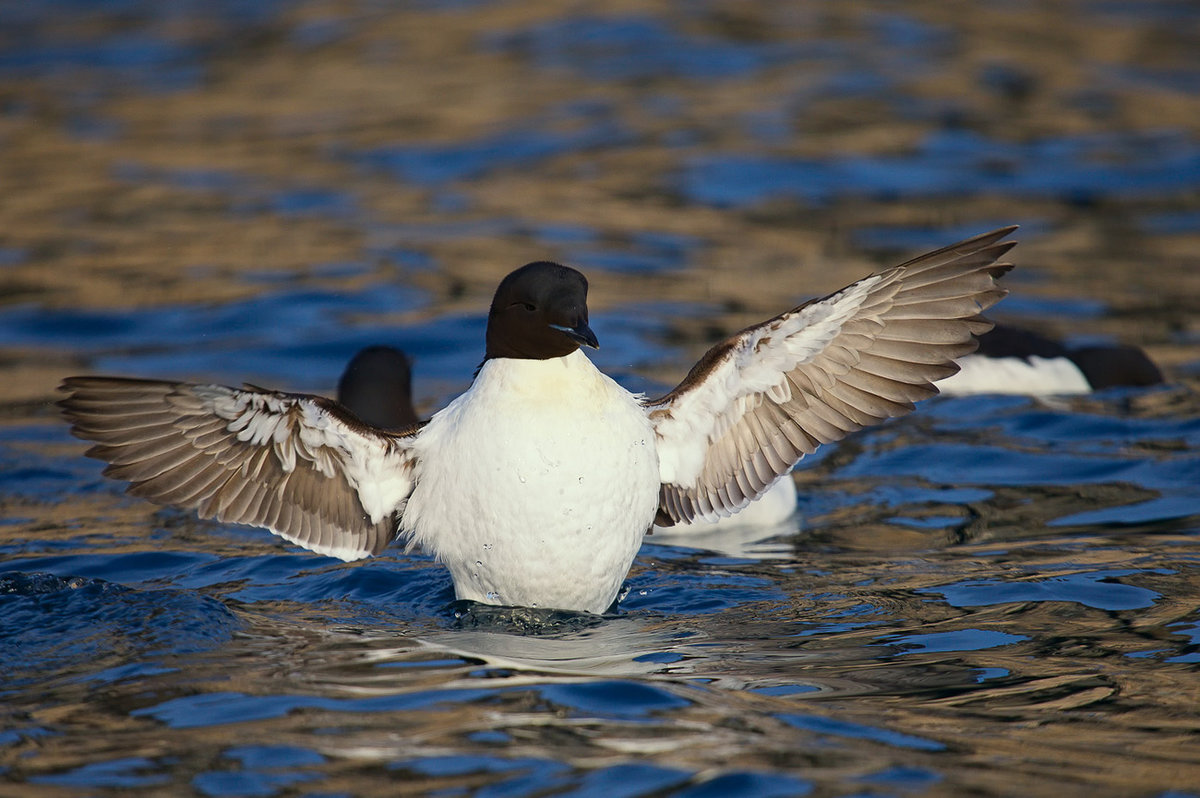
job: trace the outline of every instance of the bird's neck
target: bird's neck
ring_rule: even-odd
[[[499,390],[515,396],[530,395],[563,399],[576,394],[582,397],[596,394],[597,382],[603,381],[603,376],[579,349],[566,356],[541,360],[521,358],[488,358],[481,366],[473,387],[477,390]]]

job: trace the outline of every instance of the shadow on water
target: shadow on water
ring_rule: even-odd
[[[579,14],[548,3],[450,2],[336,7],[312,2],[185,4],[132,1],[113,4],[31,2],[0,7],[0,380],[0,794],[395,795],[884,795],[1198,795],[1200,436],[1197,357],[1200,116],[1195,8],[1174,1],[962,10],[948,5],[667,3],[660,12]],[[125,497],[69,435],[50,404],[62,376],[91,371],[331,392],[344,362],[365,344],[398,344],[415,357],[417,402],[428,413],[463,389],[481,356],[486,305],[498,278],[517,264],[550,256],[587,269],[600,366],[632,390],[666,391],[714,339],[883,264],[1016,219],[1024,225],[1002,314],[1069,341],[1122,340],[1145,347],[1171,377],[1163,387],[1048,399],[991,396],[927,401],[917,413],[823,448],[793,475],[801,491],[796,516],[774,527],[698,533],[657,529],[640,551],[617,609],[602,617],[459,605],[439,564],[397,548],[353,565],[289,548],[262,530],[216,524]]]

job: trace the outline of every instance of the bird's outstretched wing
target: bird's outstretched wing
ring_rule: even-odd
[[[76,436],[96,443],[86,454],[109,463],[104,475],[131,482],[127,492],[163,504],[197,510],[202,517],[263,527],[305,548],[349,561],[381,552],[396,535],[396,522],[413,490],[414,458],[408,445],[418,426],[393,434],[364,425],[336,403],[321,397],[244,388],[82,375],[66,379],[60,389],[69,395],[59,402]]]
[[[807,303],[740,332],[711,348],[678,387],[664,396],[644,403],[656,431],[661,475],[659,523],[667,525],[700,517],[713,520],[739,510],[789,471],[802,456],[853,431],[914,410],[914,402],[937,394],[933,382],[958,371],[954,359],[975,350],[977,336],[992,326],[978,315],[1008,293],[994,282],[1012,266],[998,261],[1016,243],[1001,241],[1017,228],[1007,227],[960,242],[871,275],[831,295]]]

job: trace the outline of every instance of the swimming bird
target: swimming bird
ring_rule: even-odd
[[[1103,344],[1071,347],[1033,331],[1009,325],[997,324],[980,338],[977,352],[958,359],[960,371],[936,383],[938,388],[944,395],[962,395],[982,393],[1019,394],[1038,396],[1083,394],[1114,387],[1144,387],[1161,384],[1164,380],[1162,372],[1143,350],[1136,346],[1121,344]]]
[[[105,475],[129,482],[128,492],[162,504],[195,509],[201,517],[260,526],[305,548],[349,561],[380,553],[397,536],[431,553],[449,570],[459,600],[603,613],[613,605],[645,533],[656,520],[661,524],[730,515],[767,490],[804,455],[857,429],[911,412],[916,401],[938,393],[932,382],[956,371],[955,359],[971,351],[990,324],[978,315],[1006,295],[994,280],[1012,267],[998,260],[1013,246],[1008,226],[883,270],[741,331],[712,347],[675,389],[656,399],[630,393],[597,369],[580,349],[600,345],[589,325],[586,278],[575,269],[549,262],[530,263],[503,278],[489,307],[483,360],[469,388],[428,420],[394,432],[367,425],[330,398],[257,388],[98,376],[68,377],[60,404],[76,436],[95,442],[86,454],[108,462]]]
[[[359,419],[375,427],[397,431],[418,422],[419,418],[412,401],[412,362],[401,349],[385,345],[372,345],[357,352],[348,363],[338,382],[337,401]],[[773,527],[795,513],[797,496],[794,481],[785,475],[748,505],[730,516],[709,521],[699,517],[674,523],[682,531],[693,526],[708,533],[735,526]]]
[[[337,401],[360,420],[373,427],[388,430],[400,430],[418,424],[420,420],[412,401],[412,364],[408,356],[400,349],[383,345],[373,345],[360,350],[351,358],[339,379],[337,390]]]

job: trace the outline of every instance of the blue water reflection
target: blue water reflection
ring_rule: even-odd
[[[901,653],[914,652],[935,652],[974,651],[1008,645],[1030,639],[1025,635],[1019,635],[992,630],[972,629],[963,629],[950,632],[940,632],[881,637],[881,645],[893,646],[901,650]]]
[[[970,607],[1029,601],[1058,601],[1076,603],[1097,609],[1112,611],[1142,609],[1153,606],[1160,594],[1148,589],[1122,583],[1120,578],[1145,573],[1162,573],[1154,570],[1144,571],[1111,569],[1037,578],[1026,577],[1019,580],[973,580],[935,588],[923,589],[919,592],[940,594],[953,606]]]
[[[698,156],[690,160],[679,176],[679,190],[691,201],[719,207],[747,207],[773,199],[788,198],[819,206],[841,199],[912,199],[976,195],[985,192],[1015,197],[1051,198],[1075,203],[1092,201],[1099,197],[1160,198],[1194,190],[1200,185],[1200,147],[1189,137],[1173,132],[1139,135],[1092,134],[1069,138],[1045,139],[1021,144],[996,141],[967,130],[942,130],[929,134],[912,153],[902,155],[837,157],[805,159],[743,153]]]
[[[170,782],[170,777],[161,772],[161,763],[144,757],[126,757],[108,761],[91,763],[57,775],[35,777],[32,781],[37,784],[46,784],[78,789],[110,788],[127,790],[164,784]]]
[[[556,130],[550,122],[489,135],[474,141],[453,145],[440,144],[391,146],[374,149],[355,155],[353,159],[372,172],[381,171],[407,182],[423,186],[432,186],[481,176],[494,169],[528,166],[557,155],[587,150],[602,146],[611,147],[630,135],[613,119],[601,118],[581,127]]]
[[[946,746],[941,743],[912,735],[863,724],[837,720],[822,716],[788,713],[778,715],[779,719],[791,726],[809,731],[840,737],[868,740],[897,748],[930,751],[943,751]]]
[[[698,80],[735,79],[800,55],[802,51],[797,46],[775,43],[739,43],[728,40],[682,33],[662,20],[644,16],[579,16],[549,21],[520,30],[487,37],[485,45],[527,55],[537,66],[547,69],[571,69],[592,80],[629,81],[652,77],[675,76]]]
[[[493,691],[485,689],[423,691],[375,697],[338,699],[307,695],[252,695],[236,692],[211,692],[171,699],[131,712],[134,717],[151,717],[174,729],[181,729],[245,723],[281,717],[297,710],[316,709],[328,712],[365,713],[408,711],[443,708],[448,710],[457,704],[489,698]]]
[[[189,591],[133,589],[107,580],[75,576],[67,578],[32,571],[0,572],[0,659],[7,663],[4,682],[9,690],[27,683],[44,683],[49,674],[51,679],[71,678],[72,674],[91,682],[142,678],[163,671],[161,662],[177,655],[206,650],[225,644],[242,624],[221,602]]]

